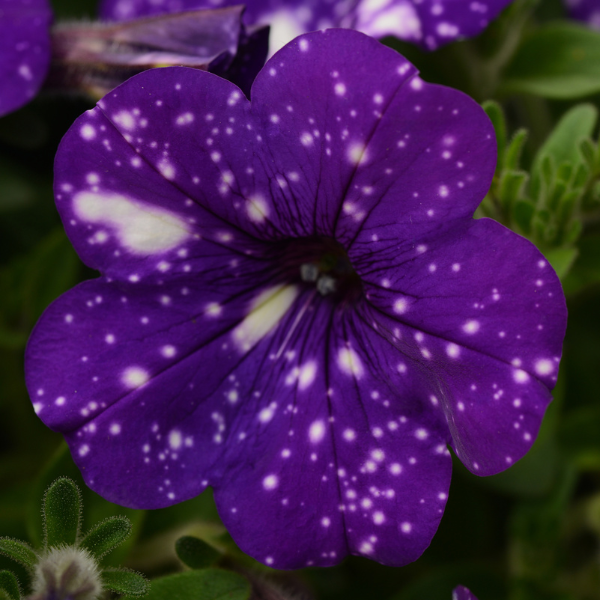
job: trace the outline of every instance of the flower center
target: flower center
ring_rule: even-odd
[[[313,238],[299,238],[288,241],[283,253],[285,269],[294,279],[298,278],[308,286],[314,286],[321,296],[329,296],[337,301],[356,301],[362,294],[362,284],[360,278],[351,263],[344,247],[339,243],[331,238],[325,237],[315,237]]]

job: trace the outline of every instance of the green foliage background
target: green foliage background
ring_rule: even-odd
[[[52,160],[61,137],[78,115],[93,105],[86,98],[43,95],[19,111],[0,119],[0,533],[39,544],[42,537],[40,503],[44,489],[60,474],[76,479],[84,491],[84,530],[110,516],[124,514],[133,522],[133,536],[103,560],[106,566],[124,564],[152,578],[170,576],[156,583],[150,600],[167,600],[167,596],[244,600],[251,592],[255,598],[318,598],[324,600],[449,600],[453,586],[464,583],[482,600],[600,600],[600,157],[597,122],[600,99],[600,34],[567,20],[560,0],[518,0],[480,38],[451,45],[430,55],[390,38],[385,40],[419,67],[425,80],[457,87],[484,104],[498,131],[500,162],[493,185],[476,216],[490,216],[531,239],[545,253],[563,280],[570,316],[558,386],[538,439],[529,455],[506,472],[492,478],[475,478],[456,460],[447,509],[435,539],[419,561],[402,569],[387,568],[364,559],[350,558],[338,567],[279,574],[240,554],[220,522],[210,492],[175,507],[156,511],[135,511],[110,504],[86,488],[59,435],[48,430],[34,414],[23,383],[23,352],[30,330],[48,303],[78,282],[96,275],[82,265],[65,236],[52,197]],[[95,0],[54,0],[57,18],[94,18]],[[175,541],[183,535],[197,536],[213,547],[182,546],[182,557],[193,550],[192,572],[176,557]],[[27,588],[27,572],[1,556],[0,569],[11,569]],[[222,568],[237,571],[237,575],[224,576]]]

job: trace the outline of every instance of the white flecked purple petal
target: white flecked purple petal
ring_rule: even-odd
[[[453,591],[452,600],[478,600],[472,593],[469,589],[463,586],[457,586]]]
[[[235,86],[210,74],[184,68],[156,69],[130,79],[77,120],[62,142],[56,158],[56,200],[66,231],[84,262],[103,273],[100,279],[82,284],[54,303],[39,321],[26,352],[27,384],[37,413],[50,427],[64,434],[88,484],[109,499],[129,506],[155,508],[190,498],[211,484],[222,518],[242,550],[279,569],[335,564],[350,552],[396,566],[415,560],[429,543],[441,518],[449,487],[451,444],[468,467],[481,475],[503,470],[530,448],[554,384],[567,314],[557,277],[533,245],[492,221],[470,219],[493,176],[496,146],[490,122],[478,105],[458,91],[423,83],[406,59],[358,32],[333,30],[302,36],[274,56],[254,82],[251,105]],[[361,297],[322,296],[300,273],[326,238],[342,244],[363,284]]]
[[[586,23],[591,27],[595,29],[600,29],[600,0],[565,0],[565,3],[572,17]]]
[[[47,0],[0,0],[0,116],[17,109],[32,99],[38,91],[46,75],[50,61],[50,42],[49,29],[52,18],[52,12]]]
[[[475,2],[460,0],[340,0],[333,2],[324,2],[317,0],[250,0],[247,4],[247,23],[271,24],[271,52],[275,51],[302,33],[332,27],[345,27],[355,29],[376,37],[391,35],[421,45],[424,49],[433,50],[449,42],[476,35],[485,29],[512,0],[479,0]],[[161,0],[104,0],[101,4],[101,15],[107,19],[124,20],[140,16],[200,8],[238,4],[237,0]]]

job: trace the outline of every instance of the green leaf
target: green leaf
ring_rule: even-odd
[[[32,548],[27,544],[19,540],[4,537],[0,539],[0,553],[22,564],[30,570],[33,570],[38,561],[38,557]]]
[[[504,161],[504,167],[508,170],[514,170],[518,169],[522,152],[525,144],[528,138],[528,131],[524,129],[520,129],[515,132],[506,150]]]
[[[121,569],[107,569],[102,572],[102,583],[105,588],[117,593],[134,597],[145,596],[150,588],[150,584],[146,578],[140,574],[131,570]]]
[[[592,104],[580,104],[565,113],[536,155],[532,169],[532,174],[537,174],[543,166],[546,157],[551,157],[554,164],[560,166],[559,172],[568,169],[562,165],[567,162],[572,165],[582,161],[582,157],[580,149],[582,141],[591,135],[597,122],[598,112]],[[567,180],[570,176],[570,171],[567,176],[560,177]],[[598,42],[600,45],[600,35],[598,35]]]
[[[116,516],[107,519],[96,526],[84,537],[79,546],[86,549],[99,560],[108,553],[123,542],[130,535],[132,527],[130,520],[125,517],[120,517]]]
[[[498,172],[503,169],[504,156],[507,139],[507,133],[505,117],[501,105],[492,100],[490,100],[483,103],[482,106],[492,123],[495,129],[497,145],[498,163],[496,168]]]
[[[19,583],[15,575],[11,572],[3,569],[0,573],[0,589],[12,600],[20,600],[20,588]]]
[[[499,186],[499,196],[504,206],[510,209],[514,204],[522,195],[524,188],[529,176],[525,171],[514,171],[504,170],[501,176]]]
[[[573,189],[583,191],[588,182],[590,178],[591,172],[590,167],[585,163],[580,163],[577,168],[573,177],[572,184]]]
[[[600,33],[579,24],[563,21],[542,26],[525,39],[517,50],[504,73],[500,88],[503,93],[527,93],[555,99],[573,99],[583,97],[600,91]]]
[[[175,548],[178,556],[182,562],[192,569],[202,569],[210,566],[216,562],[221,555],[217,550],[199,538],[191,536],[185,536],[180,538],[176,541]]]
[[[546,257],[561,280],[571,269],[579,252],[576,248],[554,248],[546,252]]]
[[[535,207],[534,203],[527,199],[523,199],[516,202],[514,205],[512,217],[519,227],[525,234],[529,234],[531,231],[531,227],[532,219],[535,213]]]
[[[43,495],[44,491],[57,477],[66,476],[71,478],[78,486],[82,493],[83,503],[85,507],[82,524],[82,531],[92,531],[98,523],[114,516],[126,516],[133,524],[132,534],[119,546],[108,555],[103,558],[103,565],[116,567],[120,566],[127,557],[141,530],[141,524],[144,517],[145,511],[131,509],[108,502],[92,491],[86,486],[79,470],[73,461],[66,442],[61,442],[56,452],[49,460],[39,474],[32,493],[32,497],[39,497]],[[39,504],[31,502],[28,514],[27,521],[29,535],[31,540],[38,545],[43,545],[43,532],[40,527],[39,510]]]
[[[219,569],[206,569],[204,570],[196,570],[164,577],[153,580],[147,600],[248,600],[251,592],[251,587],[248,581],[239,574]]]
[[[549,196],[546,201],[547,206],[554,212],[556,212],[567,189],[567,183],[558,179],[554,182],[554,186]]]
[[[81,493],[74,481],[63,476],[51,484],[44,497],[43,508],[45,531],[45,548],[63,545],[76,545],[80,533],[82,506]]]
[[[598,151],[596,146],[590,138],[584,138],[579,145],[579,149],[587,164],[590,170],[594,170],[597,166],[598,160]]]

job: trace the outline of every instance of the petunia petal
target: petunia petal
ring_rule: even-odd
[[[41,86],[48,70],[50,59],[50,42],[49,27],[52,20],[52,12],[47,0],[0,0],[0,116],[19,108],[33,98]]]
[[[452,600],[478,600],[472,593],[469,589],[463,586],[457,586],[453,591]]]
[[[246,419],[245,444],[214,493],[223,520],[241,548],[262,561],[280,568],[335,564],[348,553],[366,556],[385,564],[399,566],[415,560],[428,545],[437,528],[447,497],[452,462],[446,449],[446,429],[442,420],[421,407],[412,372],[401,378],[396,369],[398,352],[393,348],[381,351],[379,335],[367,330],[353,311],[334,309],[327,299],[310,297],[307,292],[296,302],[301,305],[312,302],[293,335],[285,320],[275,334],[277,351],[255,376],[253,394],[263,399],[253,425]],[[293,312],[299,315],[303,313],[298,305]]]
[[[412,247],[392,241],[379,241],[381,256],[387,257],[385,272],[373,257],[356,263],[366,285],[366,294],[373,305],[387,315],[388,329],[396,322],[410,326],[409,338],[417,339],[422,364],[438,381],[438,397],[448,420],[454,446],[463,462],[477,474],[488,475],[501,471],[525,454],[535,439],[544,412],[551,399],[550,391],[556,382],[567,314],[558,277],[539,251],[531,243],[491,220],[483,219],[456,226],[449,233],[417,238]],[[389,277],[389,262],[395,262],[394,276]],[[391,225],[387,240],[394,240]]]
[[[358,30],[375,37],[394,35],[401,39],[420,44],[424,49],[432,50],[451,41],[476,35],[485,29],[512,0],[483,0],[469,3],[458,0],[355,0],[340,2],[324,2],[317,0],[252,0],[247,3],[246,21],[253,24],[270,24],[272,28],[271,41],[271,53],[275,52],[301,33],[331,27],[346,27]],[[107,19],[124,20],[141,16],[201,8],[215,8],[215,2],[204,0],[169,0],[159,3],[148,0],[104,0],[101,4],[101,15]],[[235,5],[238,0],[220,0],[219,6]]]
[[[441,46],[458,39],[469,38],[480,34],[513,0],[479,0],[475,2],[466,2],[459,0],[428,0],[421,2],[404,0],[404,5],[411,4],[414,12],[414,25],[408,16],[401,15],[399,7],[394,10],[391,6],[403,3],[383,3],[383,7],[376,10],[368,10],[372,0],[361,0],[358,11],[359,17],[364,18],[365,24],[358,28],[368,34],[380,37],[384,35],[395,35],[394,31],[402,22],[407,29],[407,35],[398,37],[412,41],[411,36],[416,38],[416,31],[420,33],[419,42],[424,49],[434,50]],[[419,24],[418,30],[415,23]]]
[[[49,426],[63,432],[89,485],[114,501],[134,507],[151,508],[169,505],[198,494],[226,464],[224,454],[229,447],[231,415],[247,409],[253,400],[237,392],[231,377],[246,359],[255,360],[248,353],[270,328],[251,327],[246,319],[258,294],[249,283],[235,294],[227,280],[181,276],[159,286],[98,280],[85,282],[52,304],[33,335],[27,351],[27,380],[36,411]],[[267,323],[273,328],[278,321],[271,313]],[[294,297],[289,290],[286,297],[288,307]],[[260,281],[260,274],[253,272],[252,281]],[[246,329],[235,328],[246,321]],[[252,361],[251,372],[259,367]]]
[[[250,251],[256,240],[245,231],[255,228],[253,221],[262,217],[260,200],[251,192],[264,181],[264,175],[257,180],[246,171],[255,159],[250,149],[257,143],[248,103],[236,86],[211,74],[187,68],[162,69],[160,88],[153,88],[147,99],[140,98],[138,85],[155,85],[157,75],[151,71],[135,78],[136,84],[125,84],[99,102],[96,108],[84,114],[64,138],[55,165],[55,185],[57,204],[68,235],[84,261],[112,277],[137,281],[147,277],[162,278],[166,272],[188,273],[194,270],[194,261],[205,264],[205,252],[196,253],[197,244],[211,243],[243,254]],[[215,106],[211,99],[219,96],[227,99],[222,106]]]
[[[600,29],[600,2],[597,0],[566,0],[565,3],[572,17],[586,23],[594,29]]]

